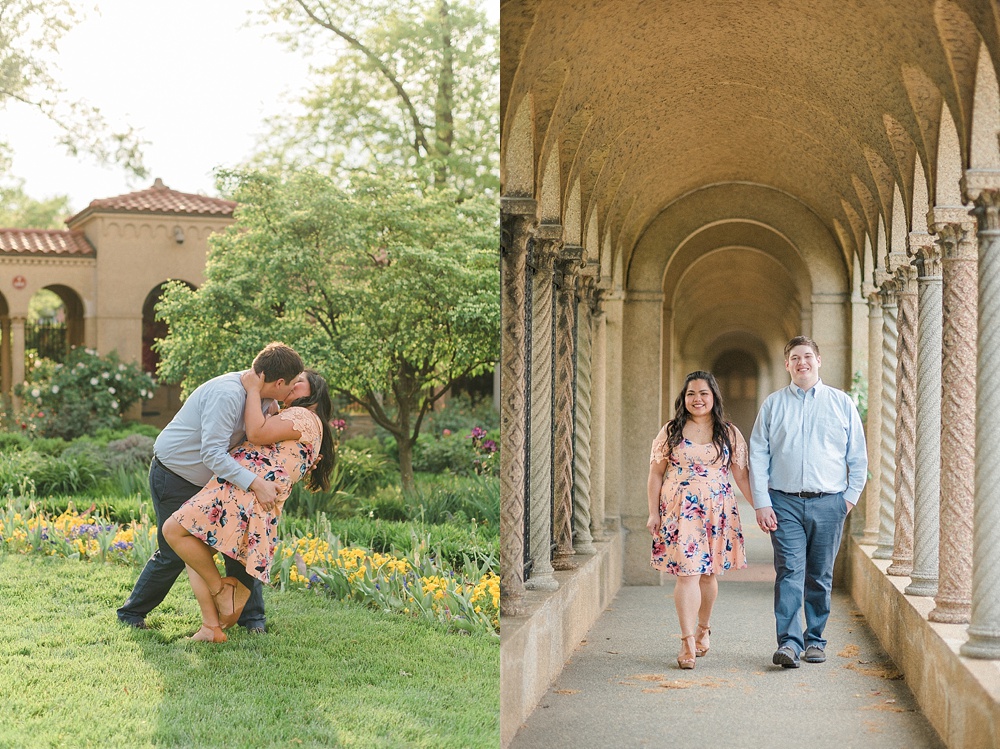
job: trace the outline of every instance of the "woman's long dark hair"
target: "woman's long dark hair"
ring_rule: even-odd
[[[681,390],[674,403],[675,410],[674,417],[667,424],[667,451],[668,455],[683,440],[683,428],[691,417],[686,408],[685,401],[685,394],[691,382],[695,380],[703,380],[708,384],[713,396],[712,418],[713,422],[713,442],[716,446],[718,457],[726,456],[725,465],[731,461],[732,446],[730,440],[728,424],[725,420],[722,399],[718,384],[713,374],[709,372],[699,370],[688,374]]]
[[[311,394],[307,397],[298,398],[290,405],[304,407],[315,406],[315,412],[322,424],[322,437],[319,452],[320,457],[309,474],[308,485],[313,491],[328,490],[330,485],[329,476],[332,471],[334,462],[334,452],[332,448],[332,437],[330,424],[332,405],[327,384],[324,378],[312,369],[306,369],[305,374],[309,383]]]

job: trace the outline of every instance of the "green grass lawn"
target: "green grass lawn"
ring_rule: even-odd
[[[114,612],[130,591],[138,570],[123,566],[91,564],[57,558],[0,554],[0,747],[442,747],[497,747],[499,743],[499,646],[491,635],[459,636],[398,615],[386,615],[300,591],[265,590],[269,632],[260,636],[232,630],[228,644],[212,645],[185,641],[200,622],[195,601],[183,575],[164,603],[147,620],[152,630],[138,631],[119,625]]]

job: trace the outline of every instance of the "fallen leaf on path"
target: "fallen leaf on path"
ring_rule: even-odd
[[[874,664],[870,666],[863,665],[867,662],[848,663],[843,667],[852,670],[865,676],[870,676],[882,678],[888,680],[900,680],[904,676],[891,664]]]
[[[555,694],[565,695],[569,695],[576,694],[580,693],[580,690],[566,689],[562,689],[560,690],[554,690]]]
[[[845,649],[836,654],[840,657],[849,658],[856,658],[860,653],[860,649],[857,645],[849,644],[843,648]]]

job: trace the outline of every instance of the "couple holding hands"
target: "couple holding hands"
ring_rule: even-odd
[[[768,396],[757,415],[748,447],[737,427],[725,421],[719,386],[711,372],[697,371],[689,374],[676,400],[674,417],[661,429],[652,444],[648,482],[649,529],[652,535],[652,567],[676,575],[674,596],[683,642],[677,661],[681,669],[694,669],[697,658],[709,652],[710,618],[718,592],[718,574],[747,566],[743,535],[731,478],[755,508],[757,525],[771,537],[776,572],[774,605],[777,644],[771,663],[786,668],[798,668],[801,658],[812,663],[825,662],[824,630],[829,616],[834,564],[847,515],[858,501],[867,477],[867,454],[863,427],[856,406],[845,392],[824,384],[819,377],[821,360],[817,343],[803,335],[790,340],[784,351],[784,364],[792,380],[788,386]]]
[[[141,572],[128,599],[117,612],[120,622],[146,630],[145,616],[163,600],[185,567],[201,611],[202,627],[189,639],[219,643],[227,640],[224,630],[238,623],[251,632],[265,632],[262,584],[269,582],[280,510],[296,482],[307,477],[312,490],[328,489],[333,456],[330,423],[332,406],[326,381],[315,372],[304,368],[299,354],[282,343],[270,343],[255,358],[249,371],[225,373],[197,387],[157,438],[148,478],[158,529],[158,547]],[[217,552],[223,553],[227,576],[220,575],[214,559]]]

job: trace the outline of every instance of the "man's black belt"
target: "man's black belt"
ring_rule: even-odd
[[[793,492],[774,489],[774,491],[790,496],[793,496],[801,498],[818,498],[834,494],[834,492],[811,492],[807,491]]]
[[[188,483],[193,483],[178,474],[167,467],[158,457],[154,455],[152,459],[152,463],[158,466],[158,467],[172,476]]]

